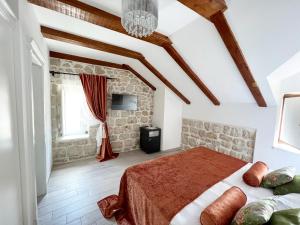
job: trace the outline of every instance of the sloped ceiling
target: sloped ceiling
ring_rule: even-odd
[[[275,5],[274,0],[227,0],[228,9],[225,14],[242,49],[255,78],[268,105],[276,104],[266,78],[269,74],[300,50],[300,34],[297,30],[300,25],[300,0],[289,0],[289,4],[284,0],[278,0]],[[175,47],[181,55],[222,104],[233,103],[247,103],[256,104],[252,96],[215,28],[210,22],[175,0],[160,0],[159,26],[158,31],[168,36],[172,41]],[[33,6],[39,21],[42,25],[126,48],[140,52],[180,91],[194,104],[211,104],[206,97],[167,53],[163,48],[154,45],[74,18],[37,6]],[[148,70],[142,64],[135,60],[115,55],[60,42],[51,40],[47,40],[50,50],[119,63],[126,63],[132,66],[148,80],[157,86],[162,86],[161,82]],[[92,0],[81,0],[83,2],[119,16],[121,12],[121,0],[104,0],[100,1]]]

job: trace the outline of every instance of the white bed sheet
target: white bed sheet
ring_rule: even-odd
[[[246,185],[242,179],[243,174],[247,171],[252,164],[249,163],[237,171],[227,178],[213,186],[209,189],[203,193],[196,199],[185,207],[178,213],[174,216],[170,224],[171,225],[201,225],[200,220],[200,216],[202,211],[215,200],[231,187],[236,186],[240,188],[244,191],[247,196],[247,203],[260,199],[268,197],[274,196],[271,190],[263,188],[256,188]],[[290,208],[300,208],[300,194],[290,194],[285,196],[275,197],[279,199],[278,210]]]

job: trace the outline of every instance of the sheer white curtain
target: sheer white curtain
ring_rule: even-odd
[[[86,101],[85,96],[81,82],[78,76],[63,76],[61,82],[61,86],[62,108],[62,132],[63,136],[72,136],[81,135],[87,133],[90,126],[94,126],[99,124],[99,129],[98,127],[96,138],[98,147],[101,145],[104,132],[103,131],[103,127],[101,122],[94,118],[88,106]]]

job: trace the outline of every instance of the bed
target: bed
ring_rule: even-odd
[[[252,201],[264,197],[272,196],[272,192],[266,189],[247,186],[242,180],[242,175],[251,165],[243,161],[208,149],[203,147],[199,147],[173,155],[159,158],[128,168],[121,178],[119,195],[113,195],[99,201],[98,205],[103,215],[108,218],[114,215],[119,225],[200,225],[199,218],[202,211],[225,191],[233,186],[238,186],[246,193],[249,201]],[[285,205],[292,205],[294,201],[286,199],[282,204]],[[297,206],[300,202],[295,203]]]

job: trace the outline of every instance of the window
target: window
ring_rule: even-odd
[[[88,134],[89,126],[87,118],[87,114],[89,111],[82,86],[69,84],[64,84],[61,91],[62,101],[62,136],[65,137],[79,136],[83,136]]]
[[[286,94],[283,98],[283,102],[281,116],[281,120],[279,134],[279,143],[288,145],[299,150],[300,150],[300,94]]]

